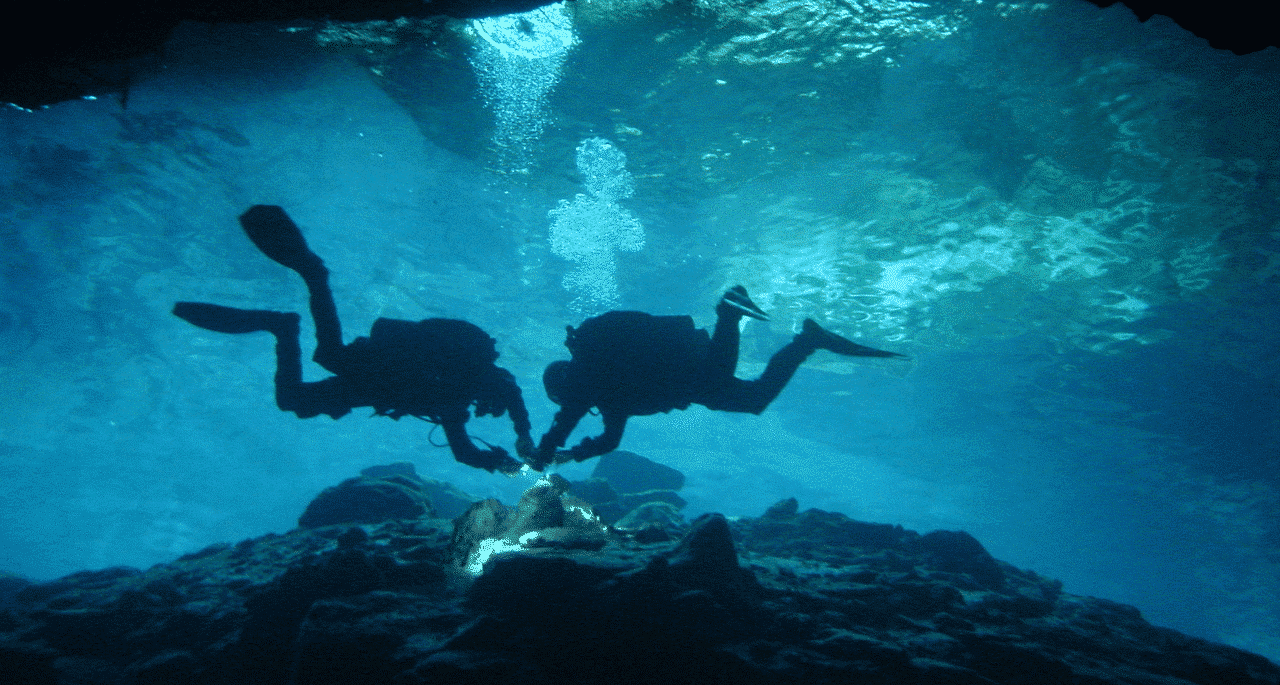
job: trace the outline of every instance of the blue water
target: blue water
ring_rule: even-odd
[[[0,115],[0,389],[0,569],[42,580],[86,568],[159,563],[214,542],[289,530],[313,494],[371,465],[405,460],[476,495],[514,501],[533,477],[509,479],[455,464],[425,423],[352,417],[301,421],[273,405],[271,337],[208,334],[168,314],[177,299],[305,312],[303,283],[256,252],[234,221],[252,203],[284,205],[328,264],[348,340],[379,318],[466,317],[498,339],[503,364],[518,376],[538,434],[556,409],[540,391],[541,368],[564,356],[562,327],[614,306],[688,315],[709,326],[719,293],[741,282],[774,319],[746,324],[739,375],[752,377],[808,316],[868,345],[912,354],[913,364],[856,364],[819,352],[761,417],[692,410],[632,420],[622,446],[687,473],[688,517],[707,511],[753,517],[783,497],[864,520],[971,532],[998,558],[1064,581],[1067,591],[1136,604],[1152,622],[1280,658],[1280,395],[1277,391],[1280,302],[1280,55],[1274,50],[1242,57],[1218,52],[1166,21],[1073,3],[1024,6],[871,4],[857,17],[843,4],[765,2],[743,11],[716,5],[638,11],[624,23],[585,3],[575,15],[536,15],[531,33],[459,22],[407,31],[378,27],[182,26],[157,69],[138,76],[124,111],[116,95]],[[488,418],[470,423],[473,435],[510,447],[509,423]],[[590,473],[588,464],[562,469],[571,478]]]

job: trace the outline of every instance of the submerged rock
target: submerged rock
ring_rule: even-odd
[[[688,526],[677,508],[669,503],[659,502],[648,502],[636,508],[614,524],[614,529],[631,534],[640,542],[665,542],[678,538]]]
[[[603,528],[555,479],[546,479],[512,508],[490,499],[475,504],[455,522],[434,519],[320,527],[216,546],[145,571],[119,568],[79,573],[51,582],[20,587],[0,613],[0,670],[14,683],[198,682],[203,683],[718,683],[1023,684],[1278,685],[1280,669],[1263,657],[1152,626],[1132,607],[1062,592],[1061,584],[995,560],[969,535],[950,531],[922,535],[897,527],[863,523],[784,500],[759,518],[730,521],[714,513],[696,519],[678,539],[648,542]],[[511,543],[468,572],[466,562],[486,539]]]
[[[348,523],[352,524],[379,523],[390,520],[408,520],[420,518],[430,518],[436,515],[428,496],[419,483],[405,476],[396,475],[383,478],[362,476],[344,481],[337,486],[324,489],[308,506],[297,522],[300,528],[311,528]]]
[[[459,489],[450,483],[432,478],[424,478],[417,474],[414,464],[410,462],[396,462],[388,465],[378,465],[366,468],[361,471],[362,476],[377,478],[388,478],[397,475],[407,477],[418,483],[421,490],[426,493],[438,517],[452,519],[460,515],[479,499]]]
[[[457,519],[449,555],[457,567],[473,575],[480,574],[491,557],[500,553],[533,548],[584,549],[599,550],[607,543],[605,528],[586,502],[567,494],[569,483],[561,476],[553,474],[540,479],[524,493],[516,508],[506,508],[496,500],[488,500],[478,503]]]
[[[393,464],[373,466],[363,469],[359,477],[349,479],[334,487],[326,488],[308,506],[298,521],[299,527],[310,528],[341,524],[368,524],[386,521],[438,517],[453,519],[466,511],[477,499],[446,482],[420,477],[411,462],[398,462]]]
[[[678,491],[683,487],[685,480],[684,474],[674,468],[655,462],[638,454],[624,450],[616,450],[600,457],[592,473],[592,478],[600,478],[608,481],[619,494],[630,494],[657,490]]]
[[[688,503],[676,493],[684,484],[685,476],[678,470],[625,450],[616,450],[600,457],[589,479],[570,483],[569,492],[589,503],[604,524],[613,525],[631,512],[651,502],[664,502],[679,510]]]

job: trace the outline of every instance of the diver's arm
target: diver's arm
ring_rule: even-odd
[[[477,417],[488,415],[499,417],[504,413],[509,412],[517,438],[516,449],[521,458],[530,459],[534,452],[534,445],[530,434],[531,426],[527,409],[522,396],[522,392],[513,375],[505,369],[494,366],[479,389],[475,411]]]
[[[522,392],[511,373],[503,369],[498,369],[503,372],[503,377],[500,383],[500,393],[503,398],[503,404],[509,413],[517,436],[527,439],[532,445],[530,436],[531,424],[528,412],[522,396]]]
[[[604,431],[600,436],[593,438],[587,437],[578,445],[571,449],[569,453],[575,461],[583,461],[615,450],[620,443],[629,416],[624,413],[619,413],[601,410],[604,427]]]
[[[491,415],[498,418],[505,412],[509,412],[517,438],[517,452],[525,459],[533,454],[533,443],[530,435],[531,424],[526,406],[523,400],[522,391],[509,371],[500,367],[493,367],[476,401],[476,416]]]
[[[539,443],[537,454],[537,464],[533,467],[538,470],[554,461],[556,449],[563,447],[573,430],[590,409],[590,405],[569,405],[562,408],[556,413],[551,427],[542,437]]]
[[[539,452],[545,452],[549,453],[563,446],[570,434],[582,418],[586,415],[590,408],[586,405],[576,406],[571,405],[562,408],[555,414],[551,428],[543,435],[539,444]]]
[[[491,472],[496,469],[508,474],[519,472],[521,464],[510,457],[506,451],[499,447],[493,447],[487,450],[480,450],[474,444],[464,428],[468,415],[465,408],[459,412],[453,412],[441,418],[440,425],[444,430],[447,441],[456,460],[461,463]]]

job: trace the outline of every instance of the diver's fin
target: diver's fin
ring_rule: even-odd
[[[744,287],[740,285],[736,285],[724,293],[721,302],[731,306],[735,308],[745,315],[759,320],[768,321],[769,316],[750,299]]]
[[[300,274],[304,279],[328,274],[320,257],[310,250],[300,230],[281,207],[272,205],[254,205],[238,218],[246,234],[262,253],[274,261]]]
[[[898,358],[904,358],[908,356],[893,352],[884,351],[860,345],[825,329],[811,319],[804,319],[802,331],[796,339],[811,343],[816,349],[823,349],[847,356]]]
[[[232,334],[267,331],[277,335],[298,335],[300,318],[297,313],[262,310],[248,310],[207,303],[191,302],[177,302],[173,309],[173,314],[201,328],[212,331]]]

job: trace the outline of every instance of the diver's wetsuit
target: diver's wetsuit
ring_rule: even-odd
[[[734,376],[739,354],[740,334],[739,323],[745,312],[727,302],[730,291],[717,307],[717,320],[711,337],[702,329],[695,329],[690,316],[657,316],[631,311],[609,312],[586,321],[576,330],[569,326],[566,344],[574,359],[550,365],[543,377],[549,397],[562,408],[556,413],[551,429],[541,438],[534,468],[541,468],[552,461],[583,460],[612,451],[618,447],[628,418],[685,408],[694,402],[715,410],[760,414],[778,396],[805,358],[824,346],[821,336],[805,331],[773,355],[762,375],[756,380],[742,380]],[[599,437],[588,437],[570,450],[555,455],[578,423],[593,406],[599,409],[605,429]]]
[[[532,452],[531,424],[521,394],[512,374],[494,364],[498,356],[494,340],[473,324],[461,320],[432,318],[417,322],[379,318],[368,335],[345,345],[324,262],[310,251],[297,228],[279,207],[256,205],[239,218],[247,234],[267,256],[299,273],[307,284],[317,343],[314,360],[335,376],[316,382],[303,382],[298,316],[291,313],[243,310],[202,303],[180,302],[173,313],[198,326],[227,333],[267,330],[275,334],[277,362],[275,381],[277,406],[304,419],[325,414],[337,419],[357,407],[372,406],[377,414],[398,418],[410,414],[441,425],[456,461],[480,468],[514,473],[522,466],[500,447],[478,450],[464,429],[474,402],[476,416],[510,414],[517,437],[518,452]]]

